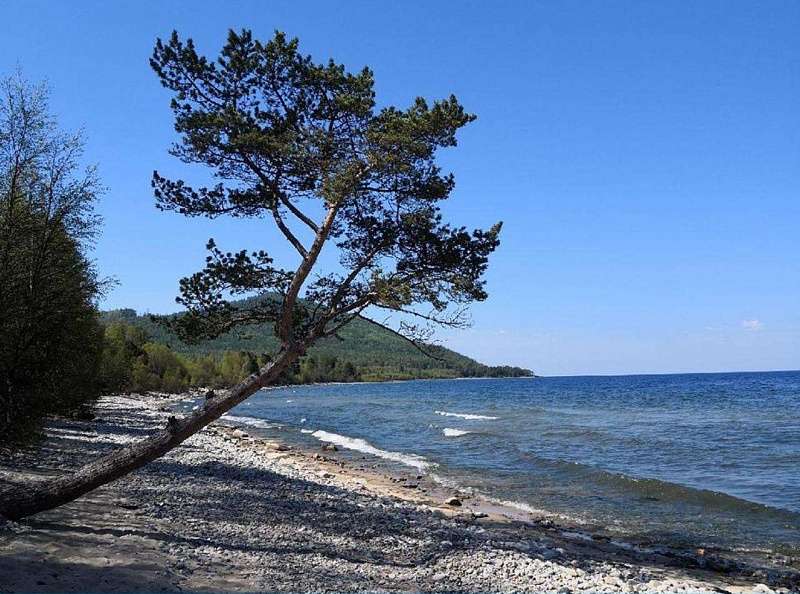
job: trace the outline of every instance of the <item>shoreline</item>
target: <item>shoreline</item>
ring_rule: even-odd
[[[478,495],[460,492],[434,481],[429,475],[386,471],[366,458],[350,460],[336,451],[303,449],[257,435],[222,418],[165,457],[64,507],[0,528],[0,591],[306,590],[551,591],[728,591],[796,591],[800,586],[799,572],[776,559],[772,566],[728,559],[709,551],[682,551],[656,547],[649,550],[580,529],[545,513],[539,518]],[[48,424],[46,442],[0,462],[0,489],[11,480],[35,480],[79,466],[82,460],[139,437],[167,421],[169,406],[190,397],[185,394],[176,397],[112,396],[99,400],[96,421],[55,420]],[[459,507],[444,503],[453,495],[462,501]]]

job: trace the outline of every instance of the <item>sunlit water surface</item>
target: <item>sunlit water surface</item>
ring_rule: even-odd
[[[263,391],[235,409],[229,417],[285,440],[309,444],[332,440],[350,452],[382,464],[399,465],[436,475],[439,479],[521,506],[545,510],[645,540],[733,548],[798,552],[800,543],[800,372],[420,381],[373,384],[348,384],[292,387]]]

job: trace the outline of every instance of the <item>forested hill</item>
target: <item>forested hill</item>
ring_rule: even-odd
[[[456,352],[440,346],[432,346],[426,349],[441,360],[437,360],[425,355],[408,342],[381,327],[356,319],[339,333],[343,340],[329,338],[321,340],[307,354],[317,359],[335,359],[353,364],[364,381],[423,378],[534,376],[530,370],[509,366],[487,366]],[[226,334],[214,340],[195,345],[184,344],[172,333],[146,315],[139,315],[132,308],[102,312],[101,318],[104,323],[123,322],[142,328],[151,341],[168,345],[175,351],[186,355],[220,354],[226,351],[245,351],[257,354],[274,353],[277,348],[277,342],[270,326],[253,326],[246,332]]]

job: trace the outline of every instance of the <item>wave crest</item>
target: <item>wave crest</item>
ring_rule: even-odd
[[[442,416],[455,417],[464,419],[469,420],[496,420],[500,417],[475,414],[465,413],[456,413],[438,410],[434,413]]]
[[[364,440],[359,438],[354,438],[320,430],[317,430],[311,434],[321,441],[332,443],[341,447],[369,454],[416,468],[420,470],[424,470],[430,466],[430,463],[422,457],[414,454],[407,454],[383,450],[376,447]]]
[[[252,417],[231,415],[226,414],[221,417],[222,420],[237,424],[250,426],[265,429],[279,429],[283,426],[266,420]]]

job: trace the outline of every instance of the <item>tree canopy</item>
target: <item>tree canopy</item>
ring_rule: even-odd
[[[222,393],[209,392],[203,403],[181,418],[171,417],[163,430],[87,464],[74,474],[18,491],[0,503],[0,514],[13,520],[64,504],[153,460],[172,449],[269,383],[275,383],[318,339],[332,336],[371,307],[401,313],[423,323],[402,321],[398,333],[413,341],[426,336],[425,324],[463,325],[463,305],[487,298],[483,277],[491,253],[498,246],[500,225],[471,231],[442,222],[439,204],[450,196],[455,180],[435,163],[438,150],[456,145],[456,132],[473,119],[454,97],[430,104],[420,97],[409,108],[376,107],[372,72],[366,68],[353,75],[337,63],[317,64],[298,51],[298,42],[278,33],[266,43],[254,40],[249,31],[230,32],[219,57],[212,61],[198,54],[192,40],[182,41],[176,32],[166,43],[158,39],[150,63],[164,86],[173,93],[171,104],[180,139],[171,152],[186,163],[205,165],[218,180],[214,186],[197,188],[154,172],[152,180],[158,207],[191,216],[269,218],[297,253],[297,265],[277,266],[266,250],[225,252],[209,239],[206,268],[180,281],[180,301],[188,311],[172,324],[182,338],[193,340],[214,337],[243,324],[271,323],[281,348],[248,377]],[[154,347],[147,355],[150,374],[171,382],[181,380],[178,373],[167,375],[170,354]],[[326,272],[315,270],[325,244],[338,249],[340,269]],[[237,308],[230,300],[234,297],[259,296],[252,308]]]
[[[164,86],[173,92],[171,105],[180,139],[171,152],[186,163],[208,165],[219,183],[197,188],[154,172],[152,181],[159,208],[191,216],[269,218],[298,254],[297,266],[279,267],[266,250],[225,252],[211,238],[205,269],[181,280],[179,301],[189,313],[175,321],[175,328],[185,340],[214,337],[238,325],[271,322],[283,348],[304,348],[320,337],[335,335],[340,328],[372,307],[403,314],[398,331],[413,340],[426,337],[431,323],[461,327],[466,321],[463,305],[486,298],[483,277],[490,253],[498,246],[499,223],[484,231],[453,227],[442,221],[439,205],[454,190],[454,175],[442,171],[435,161],[439,149],[456,145],[456,132],[474,119],[453,96],[431,103],[419,97],[409,108],[376,107],[373,74],[367,67],[354,74],[332,60],[321,65],[299,52],[298,41],[278,32],[266,43],[254,39],[250,31],[231,32],[217,60],[199,55],[191,39],[184,41],[174,32],[168,41],[158,40],[150,62]],[[324,244],[334,243],[339,255],[340,270],[312,274]],[[230,304],[230,296],[262,295],[256,305],[243,310]]]
[[[94,169],[80,171],[78,164],[83,145],[80,136],[60,132],[48,110],[46,88],[28,85],[18,73],[0,82],[0,305],[0,434],[9,437],[25,436],[44,413],[67,412],[98,395],[97,375],[104,332],[96,318],[95,301],[103,287],[86,253],[97,231],[98,221],[92,206],[101,189]]]

